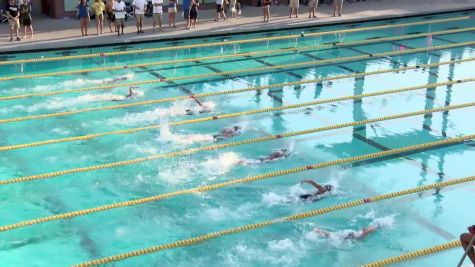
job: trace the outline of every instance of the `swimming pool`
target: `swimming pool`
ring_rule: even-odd
[[[473,86],[475,31],[470,26],[475,11],[430,16],[250,34],[72,50],[6,55],[1,63],[0,130],[0,173],[1,227],[0,250],[1,266],[65,266],[198,236],[225,229],[274,219],[387,193],[473,175],[474,144],[470,140],[424,148],[416,147],[404,152],[336,162],[327,166],[317,164],[474,134],[475,130],[470,119],[474,101]],[[471,182],[453,186],[348,208],[289,222],[280,222],[258,229],[212,239],[198,244],[160,251],[116,262],[114,266],[355,266],[454,240],[471,223],[468,211],[475,198]],[[50,218],[48,222],[32,221],[22,226],[23,221],[178,191],[177,195],[165,195],[159,200],[84,214]],[[400,266],[452,266],[461,254],[458,249],[405,262]],[[298,202],[298,195],[312,190],[311,186],[298,184],[304,178],[335,186],[334,192],[319,201],[307,203]],[[361,240],[339,239],[348,230],[357,230],[376,223],[380,226],[376,232]],[[236,125],[243,127],[240,135],[216,143],[212,137],[222,129]],[[288,158],[261,164],[259,158],[281,148],[293,151]],[[328,240],[312,231],[316,227],[335,233]],[[400,114],[446,107],[447,109],[396,118]],[[216,188],[205,187],[245,177],[253,178]],[[123,101],[130,86],[139,94],[135,98]],[[212,111],[201,113],[198,101]],[[369,123],[364,120],[393,116]],[[181,191],[202,186],[198,191]],[[293,169],[292,174],[277,171]],[[185,115],[189,108],[195,115]],[[311,132],[294,132],[315,129]]]

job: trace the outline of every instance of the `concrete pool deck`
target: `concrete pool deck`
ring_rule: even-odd
[[[33,18],[33,25],[36,33],[34,40],[24,39],[20,42],[9,42],[9,32],[8,23],[0,23],[0,53],[31,50],[112,44],[123,44],[143,41],[167,39],[177,39],[185,37],[235,33],[307,26],[315,26],[321,24],[329,24],[383,18],[388,18],[414,15],[463,10],[475,8],[475,0],[455,0],[451,1],[441,0],[383,0],[375,1],[369,0],[365,2],[345,3],[342,17],[332,17],[333,11],[332,5],[321,5],[318,12],[318,19],[308,19],[307,7],[302,5],[299,10],[299,18],[288,19],[288,7],[284,5],[276,6],[271,6],[271,19],[269,23],[262,22],[261,7],[243,6],[243,16],[236,18],[230,18],[226,21],[213,22],[214,10],[200,10],[198,24],[196,29],[185,30],[182,16],[177,15],[177,29],[171,29],[166,26],[162,32],[152,32],[152,23],[151,18],[145,18],[145,34],[137,35],[135,31],[135,21],[128,21],[124,36],[108,33],[108,26],[105,30],[106,33],[100,36],[96,36],[95,22],[91,21],[89,29],[89,36],[85,37],[80,36],[79,24],[77,20],[66,18],[60,20],[42,16]],[[167,25],[166,17],[163,24]]]

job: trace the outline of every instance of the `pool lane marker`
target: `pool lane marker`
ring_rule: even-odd
[[[475,56],[471,58],[426,64],[405,67],[394,69],[379,70],[375,71],[354,73],[325,78],[316,79],[297,82],[291,82],[262,86],[256,86],[243,89],[235,89],[230,91],[237,91],[235,92],[257,90],[254,88],[271,88],[306,83],[321,83],[324,81],[329,81],[339,79],[355,77],[363,77],[369,75],[417,69],[433,67],[448,64],[452,64],[466,62],[475,60]],[[35,115],[31,115],[19,117],[0,119],[0,124],[47,118],[67,116],[87,112],[103,110],[109,110],[142,105],[148,105],[154,103],[159,103],[163,101],[161,98],[157,100],[151,100],[101,107],[87,108],[83,109]],[[84,88],[42,93],[35,93],[20,95],[0,97],[0,100],[9,100],[37,96],[54,95],[68,92],[83,92],[91,89],[98,90],[98,88],[110,89],[116,86],[114,85],[104,86]],[[282,65],[278,65],[266,67],[260,67],[248,70],[229,71],[232,72],[242,72],[251,71],[256,69],[263,70],[267,68],[279,69],[285,66],[290,66],[292,67],[306,65],[320,65],[314,61],[307,62]],[[161,78],[159,81],[163,81],[169,83],[183,77],[168,78],[170,79]],[[416,50],[421,51],[426,51],[428,50],[423,48],[403,51],[405,53],[409,51],[411,53]],[[150,80],[146,81],[129,83],[129,85],[136,85],[149,82]],[[178,96],[180,97],[166,98],[167,99],[176,99],[185,98],[188,96]],[[431,47],[429,50],[447,48],[435,47]],[[209,74],[203,74],[209,76],[220,75],[216,73]],[[385,57],[388,53],[380,53]],[[356,56],[359,59],[366,56]],[[202,94],[196,94],[193,96],[204,95]],[[324,60],[327,61],[337,61],[335,60]],[[194,75],[198,77],[203,75]],[[475,44],[475,42],[468,42]],[[389,52],[392,54],[395,52]]]
[[[307,61],[303,62],[261,67],[249,68],[228,71],[224,71],[219,73],[210,73],[181,76],[148,80],[117,84],[112,84],[73,89],[57,90],[6,96],[0,96],[0,101],[11,100],[41,96],[49,96],[70,93],[76,93],[103,90],[110,90],[116,88],[130,86],[134,86],[175,81],[197,79],[203,79],[211,77],[217,77],[225,75],[231,75],[252,72],[259,72],[273,70],[284,71],[290,68],[303,68],[336,63],[356,61],[362,61],[374,58],[382,58],[390,56],[412,54],[437,50],[449,49],[457,47],[470,46],[475,45],[475,41],[458,43],[440,46],[435,46],[404,50],[402,51],[394,51],[378,53],[371,55],[363,55],[348,57],[328,59],[317,61]]]
[[[199,123],[212,120],[224,119],[243,116],[282,110],[299,108],[307,106],[325,104],[342,101],[351,100],[359,100],[363,98],[399,93],[429,88],[433,88],[442,86],[446,86],[469,82],[474,82],[475,78],[469,78],[461,80],[454,80],[445,82],[433,83],[415,86],[405,87],[369,93],[339,97],[327,99],[323,99],[300,103],[280,106],[276,107],[260,109],[217,115],[209,117],[179,121],[169,123],[170,127],[181,125]],[[110,135],[133,134],[138,132],[155,130],[161,128],[160,123],[146,126],[106,132],[91,134],[54,139],[13,145],[0,146],[0,152],[33,147],[41,146],[58,143],[89,140]],[[188,97],[193,99],[201,95],[193,95]]]
[[[43,217],[38,218],[7,225],[0,226],[0,232],[9,231],[15,229],[47,222],[52,221],[62,220],[118,208],[128,207],[161,200],[183,195],[187,195],[220,189],[221,188],[232,186],[239,184],[258,181],[280,176],[298,173],[311,170],[352,163],[402,154],[419,152],[439,147],[461,143],[475,138],[475,134],[458,137],[445,139],[437,141],[414,145],[383,151],[340,159],[287,169],[275,171],[257,175],[240,178],[218,183],[187,189],[170,192],[148,197],[131,200],[80,210]],[[374,198],[369,198],[365,202],[373,202]]]
[[[96,259],[78,264],[72,266],[77,267],[87,267],[100,265],[123,260],[130,258],[158,252],[165,250],[183,247],[191,246],[223,236],[231,235],[258,229],[278,224],[300,220],[342,210],[353,208],[358,206],[369,205],[372,203],[401,197],[443,187],[453,186],[475,181],[475,175],[463,178],[455,179],[444,182],[430,184],[390,193],[377,195],[358,200],[343,203],[323,208],[273,219],[222,230],[201,235],[190,238],[127,252],[107,257]],[[441,250],[455,247],[457,241],[455,241],[435,248],[431,248],[426,251],[417,251],[409,256],[401,256],[393,262],[397,262],[407,258],[413,257],[427,253],[432,253]],[[369,265],[368,267],[379,266],[383,265]]]
[[[324,32],[308,33],[303,37],[299,34],[296,34],[284,36],[270,37],[249,39],[243,40],[227,41],[177,46],[171,46],[155,48],[149,48],[125,51],[113,52],[103,52],[90,54],[69,56],[47,57],[25,59],[4,61],[0,61],[0,65],[7,65],[25,63],[33,63],[80,59],[116,56],[134,54],[138,54],[167,51],[209,47],[222,46],[269,41],[284,40],[292,39],[313,37],[327,35],[346,33],[351,33],[363,31],[380,30],[394,28],[398,28],[421,25],[425,25],[439,23],[444,23],[456,21],[469,20],[474,19],[470,16],[462,16],[453,18],[439,19],[428,21],[413,22],[390,25],[374,26],[343,30],[325,31]]]
[[[443,107],[406,113],[392,115],[358,121],[337,124],[310,129],[283,133],[274,135],[270,135],[238,141],[182,150],[159,154],[153,154],[146,157],[134,158],[134,159],[119,161],[96,165],[76,168],[21,177],[11,178],[4,180],[0,180],[0,185],[4,185],[27,182],[37,180],[41,180],[70,174],[90,172],[98,170],[107,169],[137,164],[160,159],[171,158],[193,154],[198,152],[209,151],[263,142],[279,139],[331,130],[384,121],[405,118],[413,116],[422,115],[429,113],[471,107],[475,106],[475,102]]]
[[[427,248],[416,250],[411,252],[396,256],[388,258],[367,264],[361,265],[361,267],[380,267],[392,264],[410,260],[414,259],[414,258],[428,255],[436,253],[455,248],[461,248],[461,244],[459,240],[455,240],[450,242],[442,244]]]

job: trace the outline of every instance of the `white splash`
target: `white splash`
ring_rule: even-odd
[[[166,122],[161,124],[160,131],[160,135],[157,141],[165,142],[169,142],[180,145],[190,145],[195,143],[210,142],[214,140],[213,135],[207,134],[176,134],[171,132],[168,123],[167,124]]]
[[[244,160],[239,157],[239,155],[233,152],[226,152],[221,154],[216,158],[209,158],[204,162],[200,164],[204,169],[204,172],[209,174],[218,175],[222,175],[228,173],[231,169],[237,165],[242,163],[243,161]]]
[[[393,214],[394,215],[389,215],[384,217],[376,218],[371,222],[370,226],[374,226],[384,228],[390,229],[394,228],[395,220],[395,215]]]
[[[81,78],[64,81],[58,83],[48,84],[39,85],[31,87],[18,87],[10,89],[9,92],[17,94],[25,93],[30,92],[38,92],[51,91],[74,88],[91,85],[104,84],[116,83],[120,81],[130,80],[134,78],[134,73],[130,72],[126,74],[103,79],[87,79]]]
[[[176,102],[168,108],[156,108],[152,110],[138,113],[130,113],[120,118],[113,118],[108,120],[106,124],[113,125],[138,125],[138,124],[155,122],[165,117],[167,118],[176,116],[185,115],[185,113],[188,108],[187,101],[179,101],[181,102]]]

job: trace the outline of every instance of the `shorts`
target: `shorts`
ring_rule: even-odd
[[[290,8],[298,8],[299,6],[299,0],[290,0]]]
[[[15,29],[15,26],[17,29],[20,28],[20,26],[19,19],[9,19],[8,22],[9,20],[9,24],[11,29]]]
[[[177,13],[177,8],[175,7],[169,7],[168,9],[168,13]]]
[[[219,13],[223,11],[223,9],[222,5],[216,4],[216,11]]]
[[[107,17],[110,22],[115,22],[115,17],[114,13],[110,12],[107,12]]]
[[[196,20],[198,15],[198,12],[192,12],[194,11],[190,12],[190,19],[192,20]]]
[[[188,9],[184,9],[183,11],[183,15],[185,20],[188,20],[190,16],[190,11]]]
[[[311,8],[317,8],[318,6],[318,0],[310,0],[308,4],[308,7]]]
[[[139,18],[142,22],[144,19],[144,14],[135,14],[135,18],[136,18],[138,22]]]
[[[24,18],[26,19],[22,19],[22,25],[28,27],[32,25],[32,22],[30,18]]]
[[[116,24],[117,25],[125,25],[125,18],[115,18]]]
[[[156,20],[158,19],[156,18],[161,19],[162,17],[162,13],[153,13],[153,19]]]

